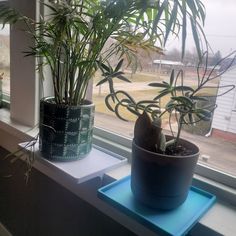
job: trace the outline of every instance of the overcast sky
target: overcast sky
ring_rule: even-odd
[[[223,55],[229,54],[232,50],[236,50],[236,0],[202,0],[202,1],[206,8],[206,20],[204,30],[208,40],[212,48],[214,53],[219,50]],[[177,47],[177,40],[174,42],[170,42],[166,48],[173,48]],[[193,49],[193,39],[188,40],[187,49]],[[189,33],[188,36],[190,38],[191,36]]]
[[[206,8],[206,20],[204,29],[205,33],[214,53],[219,50],[223,55],[229,54],[232,50],[236,50],[236,0],[202,0],[202,1]],[[178,40],[172,40],[166,45],[166,49],[170,49],[175,48],[181,49],[178,43]],[[187,49],[193,50],[193,42],[191,33],[190,29],[188,36]],[[4,29],[2,33],[6,33],[10,29]]]

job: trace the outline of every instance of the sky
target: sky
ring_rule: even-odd
[[[219,50],[223,56],[225,56],[234,50],[236,50],[236,0],[202,0],[202,1],[206,8],[206,20],[204,30],[211,47],[214,54]],[[166,49],[174,49],[172,48],[182,49],[177,39],[173,41],[173,39],[166,45]],[[188,33],[187,50],[193,51],[194,46],[193,42],[191,33]],[[9,34],[9,29],[5,28],[0,34]],[[188,31],[191,32],[191,30]]]
[[[206,8],[206,20],[204,28],[204,31],[206,35],[212,49],[215,54],[219,50],[223,56],[227,55],[234,50],[236,50],[236,0],[202,0],[202,1]],[[187,41],[187,49],[192,50],[194,46],[192,38]],[[171,48],[178,48],[177,40],[168,44],[166,48],[170,47]],[[192,37],[192,35],[188,33],[188,37]]]

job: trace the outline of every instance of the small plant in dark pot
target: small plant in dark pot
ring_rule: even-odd
[[[21,21],[25,32],[31,39],[32,45],[25,54],[36,58],[40,77],[51,80],[54,93],[51,98],[43,98],[40,103],[40,115],[39,130],[40,149],[44,157],[53,160],[59,160],[64,161],[77,159],[85,155],[90,151],[92,144],[92,138],[94,107],[86,98],[87,90],[91,85],[90,81],[97,70],[106,68],[105,63],[113,56],[126,57],[130,63],[135,62],[136,52],[137,47],[154,52],[161,53],[162,49],[156,45],[163,46],[171,34],[178,35],[183,28],[182,40],[183,48],[185,48],[187,17],[191,20],[190,26],[195,36],[195,42],[199,52],[199,45],[197,41],[200,29],[205,17],[204,7],[200,0],[161,1],[157,0],[150,1],[130,0],[126,1],[122,0],[54,0],[46,1],[40,1],[40,9],[44,9],[44,15],[38,17],[38,20],[32,19],[5,4],[0,4],[0,18],[4,26],[7,22],[12,24]],[[113,75],[122,80],[126,80],[121,72],[114,71]],[[106,46],[108,40],[110,44]]]
[[[209,121],[213,114],[216,105],[209,102],[207,95],[203,96],[203,90],[207,88],[214,90],[219,89],[218,85],[211,85],[210,82],[222,75],[225,71],[215,74],[214,70],[224,59],[218,62],[212,70],[207,69],[207,53],[204,53],[197,68],[197,73],[198,77],[195,85],[189,86],[184,85],[184,72],[181,70],[176,73],[173,69],[170,76],[169,82],[165,81],[161,83],[151,83],[148,85],[157,88],[158,95],[151,100],[141,101],[137,102],[126,91],[115,91],[113,88],[105,100],[108,108],[120,118],[125,120],[121,112],[124,108],[138,116],[134,129],[134,138],[132,143],[131,186],[132,191],[136,199],[148,206],[165,210],[173,209],[179,206],[186,200],[199,154],[199,148],[194,144],[186,140],[180,138],[181,131],[184,125],[194,125],[200,121]],[[177,130],[174,134],[171,127],[172,135],[163,135],[161,124],[162,118],[166,113],[169,117],[169,124],[172,128],[171,118],[176,120]],[[220,88],[225,92],[221,94],[210,96],[221,96],[235,88],[233,85],[227,85]],[[160,106],[160,100],[165,97],[168,100],[164,108]],[[227,57],[234,55],[234,52]],[[232,65],[228,65],[227,69]]]

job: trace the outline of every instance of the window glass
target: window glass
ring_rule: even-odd
[[[6,25],[4,29],[2,29],[2,25],[0,24],[0,66],[0,77],[2,81],[2,89],[4,94],[9,95],[10,93],[10,50],[9,25]]]
[[[201,153],[199,160],[203,164],[225,172],[230,174],[235,175],[236,163],[235,152],[236,154],[236,114],[232,111],[235,107],[235,90],[228,95],[218,98],[219,107],[216,110],[212,121],[204,123],[202,121],[193,128],[185,127],[181,137],[191,140],[199,146]],[[196,74],[197,56],[191,38],[187,43],[186,56],[182,66],[181,61],[181,47],[177,40],[173,40],[167,43],[165,56],[156,55],[151,58],[142,54],[142,70],[133,75],[129,69],[123,68],[127,77],[133,82],[130,84],[117,80],[114,85],[117,90],[123,89],[133,95],[137,100],[150,99],[157,95],[155,88],[152,88],[146,85],[151,82],[158,82],[169,79],[170,72],[172,68],[184,68],[187,85],[193,86],[196,81]],[[205,32],[211,47],[209,51],[209,67],[235,49],[236,32],[236,28],[232,26],[232,22],[236,22],[236,2],[233,0],[228,0],[226,5],[224,0],[202,0],[206,7],[207,16],[205,24]],[[104,84],[100,86],[96,86],[96,82],[102,77],[98,72],[95,77],[93,98],[96,108],[95,125],[102,128],[118,134],[132,138],[134,122],[136,118],[127,113],[127,117],[130,121],[126,122],[119,119],[111,112],[106,108],[104,100],[108,90],[108,86]],[[233,78],[229,81],[236,84],[236,67],[232,67],[232,69],[216,80],[211,82],[211,85],[215,85]],[[164,117],[163,124],[163,128],[169,133],[168,119]],[[204,93],[209,94],[213,94],[217,93],[217,89],[210,91],[206,89]],[[228,109],[227,114],[222,110],[226,102]],[[161,101],[161,106],[165,106],[165,101]],[[211,103],[215,104],[215,99],[211,99]],[[218,73],[218,67],[213,73]],[[173,127],[175,130],[175,125],[173,122]]]

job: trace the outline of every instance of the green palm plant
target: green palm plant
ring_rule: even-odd
[[[33,56],[37,58],[38,69],[41,70],[46,65],[49,67],[53,83],[55,103],[59,104],[76,105],[82,104],[85,97],[89,82],[98,68],[105,68],[104,63],[115,54],[121,57],[127,56],[129,63],[135,61],[137,47],[162,53],[163,48],[170,35],[181,35],[182,39],[182,55],[184,55],[186,41],[187,19],[190,19],[190,24],[194,37],[196,47],[200,56],[200,35],[202,32],[201,25],[204,24],[205,16],[205,10],[201,0],[147,0],[80,0],[56,0],[42,3],[49,11],[48,15],[40,18],[37,22],[6,5],[0,5],[0,18],[4,26],[7,22],[13,24],[18,21],[24,21],[27,27],[27,32],[34,40],[34,45],[24,54],[28,56]],[[108,49],[103,49],[109,38],[113,40]],[[124,79],[120,73],[119,78]]]

